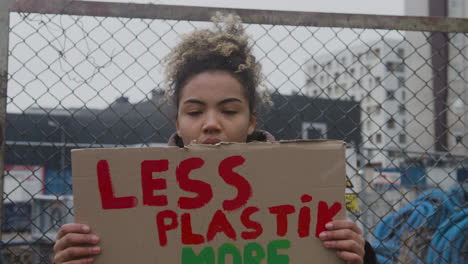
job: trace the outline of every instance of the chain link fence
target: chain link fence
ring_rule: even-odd
[[[259,127],[268,130],[278,139],[321,138],[338,139],[347,141],[348,176],[346,200],[350,218],[357,221],[376,250],[380,263],[466,263],[468,256],[467,169],[468,121],[468,19],[395,17],[246,10],[226,10],[240,14],[254,43],[255,56],[261,61],[266,79],[264,89],[270,93],[274,104],[259,110]],[[1,253],[5,263],[51,263],[51,252],[57,230],[62,224],[73,221],[70,150],[74,148],[165,145],[174,128],[174,106],[163,99],[163,59],[183,33],[210,26],[209,17],[218,9],[55,0],[51,1],[3,1],[0,16],[0,67],[5,76],[1,80],[2,93],[8,88],[3,113],[4,173],[1,217],[2,241]]]

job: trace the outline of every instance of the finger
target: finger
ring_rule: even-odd
[[[54,252],[58,252],[65,249],[70,247],[79,245],[88,244],[94,245],[98,243],[99,241],[99,237],[95,235],[91,234],[86,234],[68,233],[59,240],[57,240],[54,246]]]
[[[345,251],[337,251],[336,253],[339,258],[343,260],[348,264],[362,264],[363,262],[363,257],[360,256],[354,253]]]
[[[339,250],[340,251],[347,251],[353,253],[354,253],[360,256],[364,256],[365,251],[363,245],[359,244],[357,241],[351,240],[336,240],[334,241],[324,241],[323,244],[326,248],[330,248]]]
[[[358,234],[363,234],[363,232],[356,223],[348,219],[344,220],[337,220],[327,223],[325,227],[329,230],[347,229],[351,229],[352,230]]]
[[[57,232],[56,240],[58,240],[62,238],[64,236],[69,233],[89,233],[90,231],[90,227],[86,225],[74,223],[69,223],[71,224],[65,224],[60,228],[58,234]]]
[[[353,230],[349,229],[341,229],[339,230],[329,231],[325,231],[319,234],[319,238],[322,240],[354,240],[358,242],[363,245],[364,245],[364,240],[362,236],[354,232]]]
[[[87,259],[92,256],[98,255],[101,251],[100,247],[95,246],[93,247],[70,247],[64,250],[57,253],[54,258],[55,263],[64,263],[72,261],[77,261]]]

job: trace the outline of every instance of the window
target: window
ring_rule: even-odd
[[[398,72],[404,72],[404,64],[402,63],[400,63],[396,65],[395,71]]]
[[[375,56],[380,57],[380,50],[381,49],[377,48],[373,50],[375,51],[374,52]]]
[[[346,65],[346,57],[342,57],[341,61],[343,65]]]
[[[402,48],[398,48],[397,51],[398,57],[402,59],[404,59],[405,53],[404,49]]]
[[[314,93],[313,91],[314,96],[317,96],[318,94],[318,90],[314,90]]]
[[[378,115],[381,113],[382,106],[380,104],[376,106],[376,110],[375,114]]]
[[[326,139],[327,137],[327,127],[326,123],[314,122],[303,122],[302,125],[302,139]]]
[[[399,137],[399,141],[401,144],[405,144],[406,142],[406,135],[404,134],[400,134]]]
[[[400,114],[404,114],[406,110],[406,108],[404,104],[400,104],[399,107],[399,112]]]
[[[372,123],[370,122],[372,121],[368,120],[366,122],[366,126],[369,131],[371,128]],[[371,142],[373,141],[371,140],[370,140]],[[371,138],[370,136],[369,138]]]
[[[375,77],[375,81],[377,85],[381,85],[381,77]]]
[[[405,101],[406,99],[406,92],[404,91],[402,91],[401,96],[402,101]]]
[[[370,77],[368,83],[369,81],[369,87],[372,87],[373,85],[373,79],[371,78]]]
[[[393,62],[388,62],[387,61],[386,66],[387,71],[392,72],[395,70],[395,63]]]
[[[317,72],[317,65],[314,64],[313,67],[313,71],[314,73]]]
[[[349,71],[351,75],[354,75],[355,71],[354,67],[353,69],[352,67]]]
[[[455,132],[453,136],[454,136],[455,144],[457,144],[462,143],[463,139],[463,133]]]
[[[334,74],[335,82],[337,81],[339,77],[339,73],[337,72]]]
[[[327,70],[328,69],[331,69],[331,65],[332,63],[330,60],[326,65]]]
[[[390,118],[387,122],[387,127],[388,129],[392,129],[395,128],[395,120],[392,118]]]
[[[320,77],[320,84],[323,84],[324,80],[324,76],[322,74]]]
[[[379,132],[377,135],[376,133],[376,143],[378,144],[382,142],[382,136]]]
[[[374,137],[370,136],[369,135],[368,140],[370,143],[373,143],[373,138]]]
[[[398,77],[398,87],[400,88],[405,87],[405,79],[402,77]]]
[[[327,90],[328,95],[330,95],[332,93],[332,89],[330,85],[329,87],[328,85]]]
[[[390,100],[394,100],[395,98],[395,91],[391,90],[387,90],[387,99]]]

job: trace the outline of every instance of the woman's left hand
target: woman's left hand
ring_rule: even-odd
[[[339,258],[343,260],[348,264],[362,264],[365,252],[365,241],[362,234],[362,230],[357,226],[357,224],[350,220],[336,220],[326,224],[327,231],[325,231],[319,234],[320,239],[323,241],[323,245],[327,248],[336,249],[336,253]]]

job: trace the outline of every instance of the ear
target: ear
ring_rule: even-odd
[[[256,126],[256,119],[257,121],[256,113],[252,113],[250,116],[248,131],[248,135],[252,135],[255,130]]]

